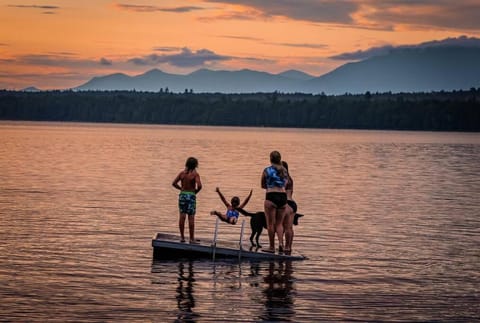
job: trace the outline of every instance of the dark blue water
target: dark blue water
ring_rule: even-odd
[[[480,134],[411,132],[340,131],[277,129],[186,127],[27,123],[0,123],[0,321],[77,321],[232,322],[284,321],[301,322],[324,321],[480,321]],[[178,233],[177,193],[170,184],[190,154],[199,158],[204,190],[200,193],[196,225],[196,237],[211,239],[215,221],[209,210],[223,208],[214,188],[220,185],[227,198],[237,194],[243,199],[252,188],[255,192],[247,209],[261,211],[264,193],[259,186],[261,170],[268,164],[268,154],[273,148],[281,151],[295,180],[295,198],[304,217],[295,229],[294,250],[309,257],[306,261],[282,262],[168,261],[153,261],[150,243],[155,232]],[[220,226],[220,240],[238,241],[241,226]],[[267,243],[266,232],[260,240]]]

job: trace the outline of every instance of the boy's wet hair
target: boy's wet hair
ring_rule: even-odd
[[[196,169],[198,166],[198,160],[194,157],[189,157],[186,162],[185,167],[190,171]]]
[[[240,202],[240,201],[239,197],[235,196],[233,198],[232,196],[231,202],[232,206],[239,206]]]

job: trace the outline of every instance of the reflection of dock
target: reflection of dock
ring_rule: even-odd
[[[196,243],[180,242],[180,236],[158,233],[152,238],[152,245],[154,253],[154,258],[160,259],[193,258],[233,258],[255,260],[302,260],[307,259],[303,256],[298,254],[286,255],[269,253],[253,249],[246,249],[234,243],[218,242],[215,243],[211,240],[197,240]]]

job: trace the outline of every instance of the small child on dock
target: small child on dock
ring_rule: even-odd
[[[221,192],[219,187],[217,186],[216,191],[220,197],[220,198],[227,208],[226,213],[222,213],[214,210],[209,213],[212,215],[216,215],[221,220],[225,222],[233,225],[237,223],[239,215],[238,208],[244,208],[247,204],[252,196],[253,190],[251,190],[249,194],[242,204],[240,206],[240,199],[236,196],[232,197],[230,204]]]

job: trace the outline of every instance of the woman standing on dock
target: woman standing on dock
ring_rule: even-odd
[[[173,187],[177,188],[180,192],[179,197],[179,227],[181,238],[181,242],[185,242],[184,230],[186,217],[188,216],[189,231],[190,243],[195,243],[194,231],[195,225],[196,199],[196,195],[202,188],[202,186],[199,173],[195,170],[198,166],[198,160],[193,157],[189,157],[186,162],[184,170],[179,173],[172,183]]]
[[[287,197],[287,203],[285,215],[283,223],[284,234],[285,240],[285,247],[284,251],[287,255],[291,254],[292,247],[294,234],[293,228],[294,220],[297,210],[297,205],[293,198],[293,180],[288,169],[288,164],[286,161],[282,161],[283,167],[287,170],[288,176],[286,187],[285,186]]]
[[[261,179],[261,187],[267,190],[264,204],[269,240],[269,248],[262,251],[266,252],[275,253],[275,232],[279,241],[279,250],[283,252],[283,222],[285,214],[287,201],[286,186],[288,178],[288,173],[282,164],[281,155],[278,151],[272,151],[270,154],[270,158],[271,166],[264,169]]]

